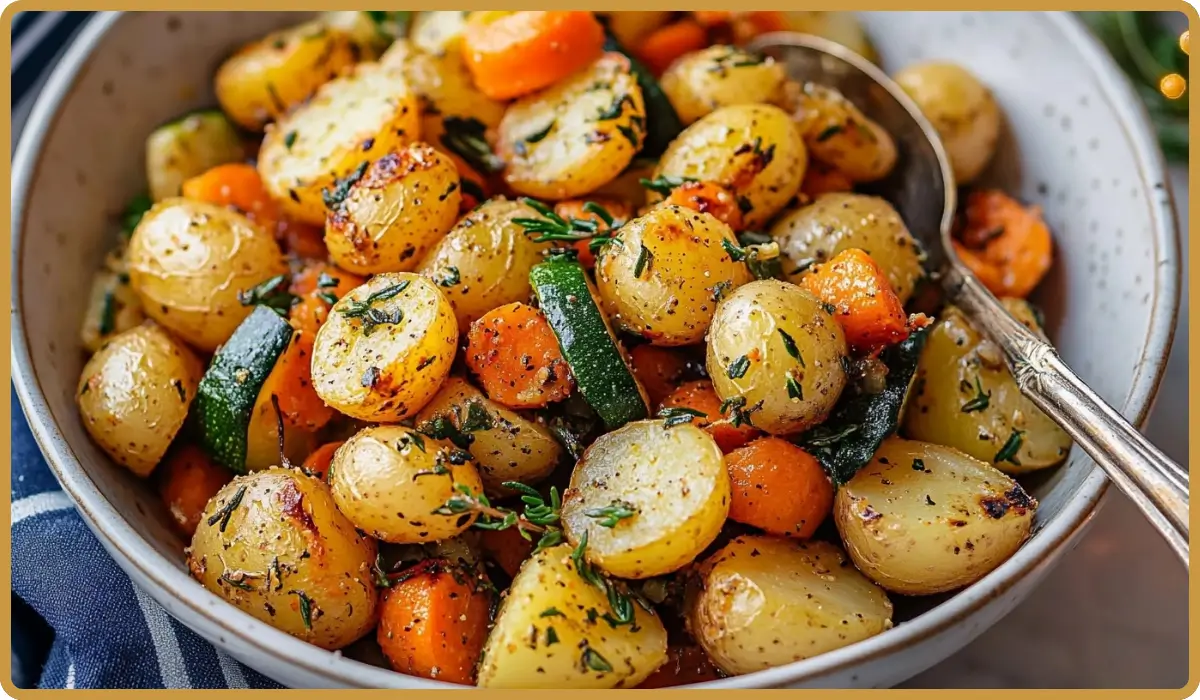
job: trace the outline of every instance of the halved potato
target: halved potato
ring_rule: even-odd
[[[471,13],[468,11],[421,11],[414,14],[409,33],[410,40],[423,51],[436,55],[459,54],[461,39],[466,26],[466,17]]]
[[[233,124],[218,110],[200,110],[183,116],[155,129],[146,140],[146,178],[151,200],[157,201],[180,196],[184,181],[201,174],[212,167],[241,160],[247,156],[247,150]]]
[[[774,103],[780,99],[785,77],[783,66],[769,57],[764,58],[733,46],[715,45],[684,55],[673,63],[660,79],[662,88],[683,124],[689,124],[720,107],[743,104]]]
[[[933,61],[910,66],[896,74],[895,80],[910,96],[936,129],[945,147],[957,184],[967,184],[978,176],[991,160],[999,137],[1001,122],[1001,112],[990,91],[972,73],[953,63]]]
[[[855,182],[869,182],[883,178],[893,169],[898,155],[894,141],[886,131],[863,113],[837,90],[812,83],[789,82],[784,91],[783,103],[792,115],[812,158],[834,167]]]

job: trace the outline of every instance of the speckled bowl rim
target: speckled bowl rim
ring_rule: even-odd
[[[334,685],[365,688],[436,688],[449,684],[410,677],[344,657],[323,651],[273,628],[228,605],[212,606],[206,597],[216,598],[173,562],[150,546],[99,491],[53,420],[32,364],[25,332],[18,277],[23,250],[23,215],[41,148],[61,105],[93,50],[121,13],[98,13],[81,30],[54,69],[32,109],[13,161],[11,230],[13,237],[11,308],[13,381],[34,435],[52,470],[95,534],[142,576],[137,583],[204,620],[280,665],[297,667]],[[1142,103],[1105,50],[1076,17],[1060,12],[1046,15],[1068,44],[1085,58],[1109,108],[1116,114],[1134,149],[1141,185],[1149,200],[1157,270],[1145,349],[1139,361],[1122,412],[1140,426],[1145,420],[1162,377],[1175,328],[1179,301],[1179,231],[1163,158]],[[768,670],[693,686],[710,688],[773,687],[810,682],[895,653],[940,634],[986,608],[1023,579],[1053,565],[1086,527],[1108,489],[1108,479],[1095,467],[1063,510],[1041,525],[1040,531],[1008,561],[973,585],[933,609],[882,634],[823,655]],[[1152,196],[1157,187],[1165,190],[1164,198]]]

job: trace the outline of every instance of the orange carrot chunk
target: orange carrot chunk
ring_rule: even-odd
[[[814,160],[810,160],[801,185],[801,192],[809,197],[814,198],[822,194],[853,191],[853,182],[844,173],[832,166],[824,164]]]
[[[726,463],[732,486],[730,516],[732,520],[753,526],[772,534],[801,539],[809,539],[831,511],[834,495],[832,484],[817,460],[802,449],[785,440],[774,437],[764,437],[726,455]]]
[[[676,60],[685,54],[702,49],[709,44],[706,29],[696,21],[685,19],[659,28],[647,36],[636,50],[637,57],[654,75],[659,76]]]
[[[468,333],[466,356],[467,365],[480,381],[481,387],[490,399],[511,408],[538,408],[569,396],[573,386],[573,379],[562,355],[557,338],[540,310],[521,303],[512,303],[492,310],[473,323]]]
[[[709,380],[696,380],[682,385],[661,403],[662,408],[675,407],[686,408],[704,413],[706,418],[696,418],[694,422],[711,434],[723,452],[727,453],[745,444],[760,434],[756,429],[749,425],[733,426],[727,423],[709,424],[723,418],[720,408],[722,403]]]
[[[472,13],[468,18],[462,42],[463,56],[478,89],[491,99],[508,100],[545,88],[598,59],[602,53],[604,38],[603,27],[590,11],[532,11],[502,12],[484,11]]]
[[[395,583],[382,594],[377,639],[380,647],[394,669],[403,673],[463,685],[473,685],[475,668],[486,640],[490,618],[491,598],[474,572],[461,571],[445,560],[428,560],[396,575]]]
[[[834,307],[833,314],[842,327],[849,345],[858,351],[868,351],[903,340],[907,337],[909,330],[904,309],[886,276],[867,253],[859,249],[846,249],[827,263],[817,266],[803,278],[803,286],[817,298]]]
[[[994,295],[1025,298],[1032,292],[1050,268],[1052,261],[1052,238],[1037,206],[1025,207],[1016,200],[997,190],[978,190],[968,194],[965,210],[965,224],[957,233],[952,246],[963,262]]]
[[[327,475],[333,458],[337,450],[345,441],[335,441],[323,445],[313,452],[304,460],[302,468],[318,479],[325,480]]]
[[[289,318],[293,326],[314,338],[317,331],[327,318],[333,302],[342,297],[366,281],[357,275],[346,272],[328,263],[314,262],[305,267],[293,277],[289,290],[294,295],[300,297],[300,301],[289,310]]]
[[[311,367],[314,338],[312,334],[298,331],[293,334],[292,341],[276,363],[263,386],[261,392],[276,396],[286,426],[308,432],[314,432],[322,427],[332,419],[334,411],[321,400],[312,385]]]
[[[497,564],[508,576],[515,577],[525,559],[530,556],[534,547],[534,543],[524,538],[518,528],[509,528],[502,530],[480,530],[480,544],[484,554]]]
[[[632,371],[645,389],[651,404],[658,405],[675,391],[686,368],[686,360],[678,351],[646,344],[634,347],[630,352]]]
[[[728,189],[713,182],[698,182],[688,181],[675,188],[667,198],[665,203],[676,205],[711,215],[730,226],[735,232],[743,229],[742,213],[734,194]]]
[[[180,534],[188,537],[192,536],[210,499],[226,484],[233,479],[233,473],[213,461],[204,451],[194,445],[186,444],[172,450],[155,474],[158,484],[159,493],[166,506],[172,522]]]
[[[582,199],[564,200],[555,205],[554,213],[565,219],[578,219],[598,223],[598,236],[610,228],[602,217],[584,207],[590,202],[602,208],[612,217],[614,224],[619,226],[633,216],[630,206],[618,200],[607,198],[588,198]],[[595,256],[591,250],[591,240],[581,240],[572,244],[578,255],[579,263],[590,270],[595,264]]]

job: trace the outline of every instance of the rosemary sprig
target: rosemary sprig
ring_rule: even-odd
[[[689,408],[683,407],[665,407],[658,412],[657,417],[664,419],[664,428],[669,428],[686,423],[692,422],[694,418],[707,418],[707,413]]]
[[[613,216],[601,205],[590,201],[584,204],[583,210],[598,216],[607,228],[603,230],[597,221],[576,218],[564,219],[543,203],[530,198],[521,198],[521,202],[538,212],[541,218],[525,217],[514,218],[513,222],[525,229],[526,234],[536,235],[532,240],[536,243],[558,241],[573,243],[585,240],[590,241],[589,246],[593,253],[612,240],[611,231],[616,223]]]
[[[340,311],[346,318],[358,318],[362,320],[363,329],[365,334],[369,334],[376,326],[386,324],[399,324],[403,319],[403,313],[400,309],[396,309],[389,313],[375,307],[374,304],[394,297],[402,293],[411,284],[407,279],[371,294],[364,300],[351,300]]]
[[[583,515],[598,520],[599,525],[606,528],[614,528],[620,521],[635,517],[639,512],[638,508],[625,501],[615,500],[607,506],[585,510]]]
[[[975,376],[975,383],[976,395],[974,398],[962,405],[961,410],[964,413],[969,413],[986,409],[990,404],[991,391],[984,393],[978,374]]]
[[[563,539],[562,531],[556,526],[560,516],[561,500],[557,488],[551,487],[549,503],[534,489],[518,482],[503,482],[504,486],[522,494],[521,499],[525,505],[523,514],[494,504],[483,494],[475,494],[468,485],[455,484],[456,493],[432,513],[440,515],[478,514],[474,527],[487,530],[503,530],[516,526],[523,537],[532,541],[532,532],[540,535],[534,551],[537,552],[560,543]]]

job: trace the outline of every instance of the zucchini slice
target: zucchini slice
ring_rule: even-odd
[[[645,418],[649,415],[648,403],[644,391],[626,363],[617,340],[595,297],[595,293],[582,266],[574,261],[548,261],[532,267],[530,281],[546,318],[559,341],[560,347],[584,398],[600,417],[608,430],[614,430],[628,422]]]
[[[247,437],[253,411],[262,387],[292,338],[293,330],[288,321],[267,306],[256,306],[252,313],[241,323],[227,342],[219,349],[201,380],[193,406],[195,425],[201,447],[216,461],[237,473],[246,473]]]
[[[642,148],[638,155],[642,157],[656,158],[662,154],[673,139],[684,129],[676,111],[653,74],[624,47],[606,26],[604,51],[621,53],[630,61],[631,69],[643,94],[646,111],[647,124]]]

